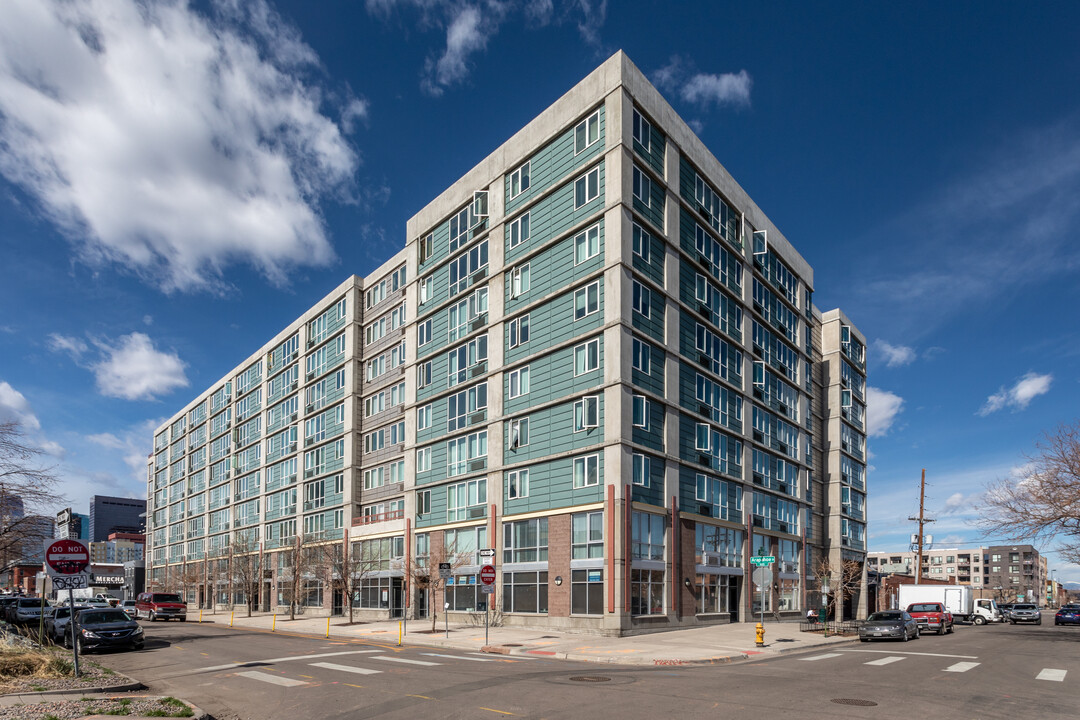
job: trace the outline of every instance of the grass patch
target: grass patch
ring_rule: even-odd
[[[44,686],[40,685],[32,685],[30,689],[35,692],[43,692],[47,690],[48,689]]]
[[[125,707],[122,708],[110,710],[98,713],[102,715],[113,716],[123,716],[130,715],[129,709]]]
[[[148,710],[145,715],[151,717],[191,717],[195,713],[184,702],[173,697],[160,698],[159,702],[165,708]]]
[[[62,719],[58,716],[50,713],[43,718],[43,720],[60,720]]]

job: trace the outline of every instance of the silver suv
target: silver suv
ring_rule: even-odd
[[[1037,625],[1041,625],[1041,614],[1037,606],[1033,604],[1014,604],[1009,613],[1009,621],[1012,625],[1018,622],[1032,622]]]

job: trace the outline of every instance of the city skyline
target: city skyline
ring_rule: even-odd
[[[1014,18],[1003,4],[981,11],[977,28],[960,9],[859,10],[838,21],[793,6],[744,12],[746,26],[770,32],[735,32],[724,48],[688,28],[731,21],[720,9],[674,9],[648,29],[679,42],[657,42],[634,23],[632,9],[545,3],[492,5],[371,2],[333,14],[292,4],[252,5],[239,17],[226,7],[163,6],[142,17],[128,4],[16,5],[1,38],[0,93],[3,250],[9,270],[0,330],[0,416],[20,419],[34,441],[55,457],[74,510],[95,494],[143,497],[150,432],[352,273],[366,276],[405,244],[404,221],[614,51],[623,48],[815,268],[816,306],[842,308],[869,338],[870,443],[868,550],[892,549],[913,531],[920,468],[927,467],[929,506],[939,544],[987,544],[968,523],[984,483],[1016,472],[1043,432],[1076,418],[1078,342],[1068,326],[1040,308],[1070,305],[1075,295],[1080,110],[1074,97],[1053,90],[1078,69],[1077,51],[1057,38],[1068,19]],[[178,57],[145,43],[146,23],[156,24],[176,54],[189,42],[229,60],[230,75],[202,67],[170,83]],[[33,39],[44,49],[85,59],[81,92],[74,75],[21,44]],[[25,77],[38,77],[67,102],[46,103]],[[1050,547],[1040,547],[1064,580],[1080,580],[1080,568],[1059,565]],[[140,105],[140,81],[148,82],[161,115]]]

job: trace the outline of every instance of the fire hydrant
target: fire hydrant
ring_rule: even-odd
[[[758,647],[765,647],[764,639],[765,631],[764,626],[760,622],[755,625],[756,645]]]

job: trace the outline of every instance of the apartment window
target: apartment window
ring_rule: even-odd
[[[599,167],[591,170],[579,178],[575,182],[575,209],[578,209],[596,199],[599,194]]]
[[[416,450],[416,473],[430,471],[431,467],[431,447],[423,447]]]
[[[420,238],[418,242],[419,262],[422,263],[432,256],[433,250],[433,233],[430,233]]]
[[[649,207],[652,190],[652,186],[651,179],[640,169],[635,165],[633,168],[633,182],[632,189],[634,197],[642,203],[645,207]]]
[[[650,318],[651,294],[650,290],[637,280],[633,280],[633,293],[632,302],[633,310],[639,313],[645,318]]]
[[[432,320],[428,319],[418,325],[418,346],[423,346],[432,340]]]
[[[642,428],[648,432],[650,425],[649,420],[650,408],[650,404],[646,397],[642,395],[633,395],[632,405],[633,426]]]
[[[647,264],[650,259],[650,253],[651,235],[635,222],[632,225],[632,252],[642,258]]]
[[[599,359],[599,338],[597,338],[575,347],[574,351],[575,377],[598,369]]]
[[[486,409],[487,405],[487,383],[483,382],[447,397],[447,431],[451,432],[468,426],[467,415]]]
[[[470,206],[467,205],[459,211],[450,219],[449,230],[449,251],[452,252],[467,241],[468,230],[471,228]]]
[[[650,374],[651,362],[651,346],[646,342],[634,337],[632,341],[632,360],[633,368],[638,370],[646,375]]]
[[[384,468],[374,468],[376,469],[364,470],[364,490],[370,490],[384,486],[385,483]]]
[[[418,300],[421,305],[427,302],[432,298],[433,282],[433,276],[428,276],[421,279],[418,284],[418,291],[419,295]]]
[[[486,322],[486,315],[488,308],[488,291],[487,287],[481,287],[468,297],[453,305],[448,310],[448,340],[452,342],[467,335],[471,331],[480,329],[479,326]]]
[[[448,440],[446,446],[446,458],[447,478],[486,468],[487,442],[487,430]]]
[[[448,386],[452,387],[467,381],[470,375],[475,376],[485,371],[486,367],[488,338],[485,333],[450,351],[447,356],[448,370]]]
[[[417,409],[417,429],[422,430],[430,428],[432,423],[432,405],[429,404]]]
[[[646,455],[638,453],[634,453],[632,457],[632,481],[634,485],[645,487],[649,486],[650,475],[651,471],[651,458]]]
[[[600,282],[598,281],[576,291],[575,290],[574,303],[574,317],[575,321],[583,318],[588,315],[598,311],[599,295]]]
[[[595,225],[576,235],[574,240],[575,252],[575,265],[583,262],[595,256],[599,253],[599,225]]]
[[[431,504],[431,490],[425,490],[423,491],[418,491],[416,495],[416,514],[419,516],[427,515],[431,512],[430,508]],[[418,544],[420,536],[417,536]]]
[[[514,348],[529,341],[529,322],[530,318],[529,313],[510,321],[508,330],[509,334],[509,347]]]
[[[428,361],[417,366],[417,387],[422,388],[431,384],[432,361]]]
[[[582,431],[598,426],[598,410],[599,400],[598,396],[588,396],[582,398],[575,403],[574,410],[574,432]]]
[[[508,374],[509,389],[508,398],[515,398],[529,393],[529,366],[525,366],[511,371]]]
[[[603,536],[603,511],[580,513],[572,514],[572,559],[595,559],[604,557]]]
[[[486,479],[478,479],[447,486],[447,521],[452,522],[465,520],[471,517],[483,517],[483,512],[486,501]]]
[[[511,223],[509,229],[509,239],[508,244],[509,248],[513,248],[522,243],[526,242],[530,236],[530,216],[529,212],[525,212]]]
[[[512,471],[507,474],[507,499],[516,499],[528,497],[529,493],[529,472],[527,468],[522,470]]]
[[[511,285],[510,294],[511,298],[517,298],[529,291],[531,282],[530,263],[525,263],[511,270]]]
[[[576,126],[574,131],[575,141],[575,155],[580,153],[594,143],[599,140],[599,109]]]
[[[530,163],[526,162],[510,175],[510,198],[512,199],[528,189],[530,185]]]
[[[596,454],[573,459],[573,487],[579,488],[598,485],[599,481],[599,455]]]
[[[529,418],[520,418],[510,421],[510,447],[513,449],[529,445]]]
[[[453,296],[469,287],[470,285],[483,279],[481,276],[475,274],[486,268],[489,264],[488,241],[484,240],[469,250],[451,261],[449,265],[449,296]]]
[[[633,113],[633,139],[639,143],[647,153],[650,149],[651,129],[651,124],[635,109]]]

